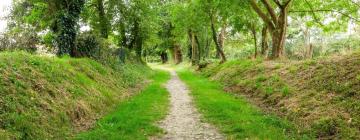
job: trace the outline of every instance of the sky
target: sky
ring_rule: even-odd
[[[3,17],[9,14],[10,8],[12,1],[13,0],[1,0],[0,5],[0,33],[4,31],[7,25],[6,22],[5,18],[4,20]]]

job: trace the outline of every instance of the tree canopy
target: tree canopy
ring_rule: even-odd
[[[144,58],[154,60],[160,59],[165,63],[169,57],[178,63],[182,61],[182,58],[189,59],[193,64],[197,65],[204,61],[219,59],[221,63],[236,56],[253,57],[263,57],[271,59],[290,58],[296,53],[294,48],[303,48],[310,45],[322,46],[317,42],[312,42],[311,38],[319,40],[324,39],[348,32],[350,28],[358,28],[360,2],[352,0],[340,0],[335,2],[331,0],[231,0],[224,1],[218,0],[137,0],[66,0],[62,1],[54,0],[14,0],[11,14],[9,20],[8,35],[32,38],[32,40],[24,43],[29,45],[42,44],[57,50],[58,55],[66,55],[77,56],[80,50],[76,46],[78,36],[87,32],[106,40],[110,46],[125,49],[136,54],[140,60]],[[294,47],[294,41],[304,43],[297,43],[298,47]],[[321,52],[315,54],[321,55]],[[15,42],[22,42],[17,40]]]

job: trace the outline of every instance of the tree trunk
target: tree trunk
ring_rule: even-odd
[[[164,50],[162,53],[161,51],[161,55],[160,53],[162,63],[164,64],[168,62],[168,56],[166,52]]]
[[[138,36],[136,40],[136,50],[135,48],[136,55],[139,60],[141,60],[142,56],[142,49],[143,41],[141,36]]]
[[[198,47],[196,39],[196,36],[194,32],[191,32],[191,40],[192,52],[191,50],[192,54],[191,57],[192,61],[192,65],[197,65],[199,64],[198,53]]]
[[[201,47],[202,49],[200,42],[200,40],[199,40],[197,35],[195,34],[196,48],[197,48],[196,51],[196,59],[198,62],[199,64],[201,59],[201,53],[202,55],[201,50],[202,52]]]
[[[203,58],[201,59],[206,60],[209,56],[210,51],[211,39],[212,41],[211,37],[209,40],[208,33],[208,28],[206,28],[205,37],[205,42],[204,51]]]
[[[78,21],[80,17],[80,15],[85,3],[85,1],[81,0],[79,0],[78,3],[70,3],[67,5],[62,5],[58,7],[64,7],[60,9],[58,9],[59,14],[55,17],[54,18],[56,19],[53,25],[52,29],[53,31],[56,35],[56,46],[58,49],[57,55],[60,56],[66,55],[68,54],[72,57],[76,57],[77,53],[78,53],[75,44],[76,39],[77,35],[77,30]],[[59,4],[63,4],[65,3],[61,3]]]
[[[192,34],[191,30],[188,30],[188,48],[187,57],[190,59],[188,60],[192,60],[192,45],[193,47],[192,42]]]
[[[304,36],[305,52],[305,57],[303,58],[312,58],[313,52],[313,46],[311,42],[311,35],[310,31],[308,27],[306,27],[306,29],[302,32],[304,32]]]
[[[255,48],[254,53],[254,58],[257,58],[258,54],[257,39],[257,33],[255,28],[253,27],[252,26],[251,32],[253,36],[254,42],[254,50]]]
[[[213,40],[215,44],[217,52],[220,56],[221,58],[221,62],[219,63],[223,63],[226,62],[226,57],[222,48],[222,47],[218,41],[217,37],[217,33],[215,28],[214,21],[213,17],[210,18],[212,18],[211,23],[212,35],[213,33],[212,37],[213,35]]]
[[[287,13],[287,8],[281,8],[281,13],[279,17],[277,27],[276,25],[275,29],[271,29],[272,39],[272,54],[271,58],[273,59],[277,59],[278,58],[283,57],[284,53],[284,49],[285,45],[287,28],[287,17],[288,11]]]
[[[133,31],[134,37],[134,44],[133,44],[135,47],[135,52],[137,57],[139,61],[142,61],[142,54],[143,40],[139,26],[139,22],[137,21],[135,21],[134,26],[134,33]]]
[[[226,26],[224,23],[224,26],[223,26],[219,35],[219,44],[222,48],[223,47],[225,43],[226,30]]]
[[[211,38],[207,38],[206,41],[206,43],[204,55],[204,59],[209,58],[211,46],[212,39]]]
[[[274,8],[272,4],[267,0],[261,0],[261,2],[264,6],[267,12],[265,13],[263,12],[261,7],[258,4],[256,0],[250,0],[250,5],[259,16],[269,28],[272,38],[272,53],[271,57],[272,59],[276,59],[283,56],[284,54],[284,48],[286,39],[287,25],[287,19],[289,6],[293,0],[287,0],[282,2],[278,1],[274,1],[274,2],[277,6],[278,7]],[[280,9],[279,16],[277,16],[277,12],[274,10],[276,9]]]
[[[222,49],[223,49],[225,41],[226,31],[226,24],[224,24],[222,28],[218,37],[218,41],[221,48]],[[216,54],[216,58],[220,58],[220,54],[218,51]]]
[[[126,31],[124,23],[120,23],[120,29],[121,27],[120,32],[120,39],[121,37],[120,41],[122,42],[119,42],[120,46],[129,48],[131,47],[127,46],[127,40],[128,40],[126,36]]]
[[[179,44],[175,44],[173,48],[174,58],[175,64],[178,64],[182,62],[182,53],[180,47],[180,45]]]
[[[103,0],[97,0],[97,7],[99,19],[100,25],[100,32],[102,37],[104,38],[108,38],[109,29],[109,25],[108,20],[105,13],[104,9]]]
[[[268,47],[269,49],[268,42],[268,27],[266,26],[264,26],[262,30],[261,46],[261,55],[265,57],[266,59],[268,52]]]
[[[311,58],[309,59],[313,58],[314,47],[313,44],[310,43],[309,46],[308,58]]]

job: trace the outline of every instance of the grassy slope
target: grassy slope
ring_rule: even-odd
[[[345,56],[328,58],[320,60],[309,60],[301,62],[267,62],[247,60],[229,62],[222,65],[212,65],[208,68],[202,71],[204,75],[225,84],[227,90],[245,95],[252,101],[260,106],[265,110],[270,112],[274,112],[280,116],[294,122],[299,129],[301,133],[311,134],[314,137],[324,139],[360,139],[360,70],[360,52]]]
[[[98,122],[95,128],[88,132],[83,133],[79,135],[76,139],[92,140],[100,140],[104,139],[111,140],[131,140],[135,139],[137,140],[146,139],[150,136],[154,136],[162,132],[162,130],[153,125],[158,121],[165,117],[168,107],[169,102],[168,99],[168,94],[165,88],[162,87],[165,82],[170,78],[169,74],[166,72],[156,72],[158,73],[151,78],[154,82],[152,83],[140,93],[133,98],[127,101],[120,104],[114,112],[108,115],[102,119]]]
[[[112,68],[102,65],[94,61],[87,59],[57,58],[42,57],[18,52],[12,53],[6,52],[0,54],[0,138],[19,139],[64,139],[79,131],[88,129],[96,119],[105,113],[110,111],[119,101],[129,96],[133,91],[128,89],[136,89],[136,85],[141,83],[151,70],[147,67],[142,65],[125,65]]]
[[[197,76],[188,71],[179,71],[179,76],[189,87],[193,96],[196,105],[207,120],[212,123],[220,129],[226,135],[228,139],[270,139],[274,140],[294,138],[299,138],[294,128],[289,124],[285,121],[271,115],[262,114],[260,110],[249,103],[241,97],[238,97],[224,92],[221,85],[215,82],[211,82],[205,78],[200,76]]]

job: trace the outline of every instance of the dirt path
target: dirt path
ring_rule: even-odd
[[[164,140],[221,140],[225,138],[222,135],[218,133],[216,129],[210,125],[206,123],[201,122],[200,115],[197,110],[193,106],[191,97],[189,96],[189,92],[185,84],[180,80],[175,71],[171,70],[172,79],[168,82],[166,87],[170,93],[171,97],[171,103],[170,114],[160,123],[160,127],[167,131],[167,134],[161,139]]]

